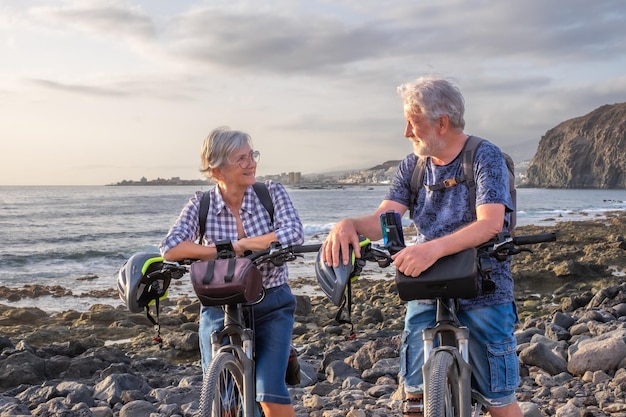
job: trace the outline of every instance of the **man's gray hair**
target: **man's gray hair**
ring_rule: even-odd
[[[418,110],[428,118],[433,121],[444,115],[448,116],[451,127],[463,130],[465,126],[464,115],[464,99],[459,88],[446,79],[433,76],[424,76],[418,78],[413,82],[400,85],[397,90],[401,97],[404,105],[410,107],[414,112]]]

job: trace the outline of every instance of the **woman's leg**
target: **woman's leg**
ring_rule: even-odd
[[[294,408],[292,404],[283,404],[264,402],[260,402],[262,407],[265,415],[265,417],[295,417],[296,415]]]
[[[202,306],[201,308],[199,328],[199,343],[201,355],[201,359],[203,372],[206,372],[207,369],[212,357],[211,335],[213,331],[221,329],[224,323],[224,312],[221,307],[208,307]]]
[[[257,401],[261,403],[267,417],[295,416],[295,412],[291,403],[291,398],[285,380],[286,371],[289,357],[296,304],[295,298],[287,284],[278,287],[269,289],[263,302],[253,308],[254,319],[256,378]]]

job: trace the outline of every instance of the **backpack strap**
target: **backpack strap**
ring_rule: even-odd
[[[466,141],[463,150],[462,163],[464,180],[469,189],[469,207],[473,218],[476,219],[476,182],[474,176],[474,163],[477,147],[485,140],[479,137],[470,135]]]
[[[477,147],[485,140],[475,136],[469,136],[464,145],[462,151],[462,173],[459,177],[449,178],[438,184],[430,186],[423,185],[426,166],[430,159],[427,157],[418,157],[415,168],[413,172],[410,184],[410,218],[413,218],[414,207],[416,203],[418,194],[420,188],[425,187],[430,191],[436,191],[455,186],[465,181],[469,189],[470,209],[473,218],[476,218],[476,209],[475,205],[476,199],[476,184],[474,176],[473,165]]]
[[[261,182],[257,182],[252,186],[257,196],[268,213],[270,218],[270,221],[273,225],[274,221],[274,206],[268,189],[265,183]]]
[[[515,182],[515,165],[513,160],[509,154],[503,152],[503,156],[504,156],[509,173],[509,188],[511,199],[513,206],[513,210],[506,209],[510,214],[510,218],[509,223],[507,227],[512,234],[516,225],[517,212],[516,214],[517,200],[517,196]]]
[[[417,157],[416,165],[413,172],[410,183],[410,192],[409,207],[410,219],[413,220],[414,209],[417,199],[420,188],[424,186],[423,181],[424,181],[425,169],[428,158],[421,157]]]
[[[205,191],[200,201],[199,212],[199,230],[200,228],[199,237],[199,242],[201,245],[206,229],[206,222],[208,214],[208,211],[210,203],[210,191]]]
[[[274,223],[274,207],[272,199],[266,184],[262,182],[257,182],[252,186],[257,196],[268,213],[272,224]],[[210,191],[206,191],[201,197],[199,209],[199,227],[200,231],[199,236],[200,244],[204,236],[206,229],[206,223],[210,201]]]

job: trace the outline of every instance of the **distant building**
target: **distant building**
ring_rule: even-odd
[[[299,184],[301,181],[301,172],[289,172],[288,174],[288,178],[287,183],[290,184]]]

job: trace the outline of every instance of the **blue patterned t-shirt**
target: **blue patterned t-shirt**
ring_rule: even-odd
[[[451,234],[475,220],[469,208],[469,189],[464,182],[455,186],[441,190],[430,191],[425,187],[420,187],[414,210],[413,221],[417,229],[416,245],[421,243]],[[504,158],[499,148],[488,141],[484,141],[477,147],[474,168],[474,175],[476,183],[476,205],[498,203],[506,206],[505,230],[510,216],[509,211],[513,209],[509,189],[508,169]],[[514,300],[512,275],[510,269],[510,260],[498,263],[494,258],[491,278],[496,284],[496,290],[493,294],[481,295],[474,299],[459,299],[461,308],[468,309],[511,302]],[[410,183],[417,160],[416,154],[409,154],[400,164],[385,199],[394,201],[409,207],[410,193]],[[433,164],[429,157],[424,174],[424,185],[440,184],[447,179],[459,177],[463,174],[461,152],[451,163],[441,166]]]

